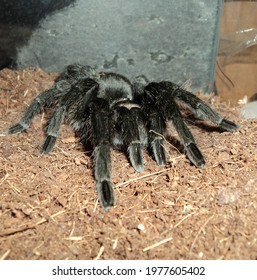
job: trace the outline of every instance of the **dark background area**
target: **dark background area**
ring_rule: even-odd
[[[16,62],[17,48],[24,45],[29,39],[33,31],[38,25],[41,20],[54,11],[59,10],[75,2],[75,0],[6,0],[0,0],[0,69],[7,67],[16,67]]]

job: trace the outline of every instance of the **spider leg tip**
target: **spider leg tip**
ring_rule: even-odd
[[[107,211],[115,205],[115,197],[112,184],[111,181],[105,179],[101,182],[97,183],[97,186],[96,186],[98,194],[98,197],[101,205],[104,210]]]
[[[195,143],[191,143],[187,146],[186,147],[186,152],[189,159],[196,167],[200,168],[204,168],[205,164],[205,161],[203,156],[201,152]]]
[[[144,171],[144,165],[139,165],[137,166],[133,165],[133,169],[134,168],[136,172],[140,173]]]
[[[167,162],[166,158],[166,154],[165,150],[163,146],[163,138],[155,137],[157,138],[153,141],[151,146],[152,146],[153,153],[156,163],[157,161],[158,166],[165,166]]]
[[[49,153],[50,152],[45,151],[47,150],[41,149],[40,153],[43,155],[45,155]]]
[[[223,130],[232,132],[236,130],[238,127],[239,129],[239,125],[238,125],[235,123],[229,120],[224,118],[221,122],[219,126],[223,129]]]
[[[45,140],[44,144],[42,145],[41,154],[47,154],[51,152],[54,146],[57,139],[55,136],[52,136],[48,135]]]
[[[16,134],[24,131],[24,129],[25,131],[27,127],[25,127],[19,123],[18,123],[16,124],[15,124],[11,126],[7,129],[7,133],[10,134]]]
[[[135,170],[136,171],[140,173],[143,172],[144,168],[144,164],[143,155],[142,147],[141,143],[131,143],[131,144],[128,149],[129,153],[129,157],[131,162],[131,164]]]
[[[198,162],[196,166],[201,169],[203,169],[205,166],[205,161],[200,161],[199,164]]]
[[[102,205],[101,203],[102,209],[106,212],[108,212],[112,207],[113,209],[114,204],[112,205]]]

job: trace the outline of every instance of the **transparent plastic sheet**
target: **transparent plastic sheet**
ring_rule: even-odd
[[[254,28],[246,29],[245,29],[234,32],[222,34],[222,37],[220,42],[220,46],[219,53],[223,55],[229,56],[233,56],[236,55],[247,48],[257,44],[257,27]]]
[[[234,56],[238,54],[247,48],[257,44],[257,1],[241,1],[235,0],[237,1],[223,1],[228,4],[232,6],[236,2],[241,2],[244,6],[244,2],[253,2],[251,4],[253,8],[247,15],[249,20],[246,24],[245,18],[241,17],[243,16],[242,10],[238,9],[233,10],[233,13],[230,13],[227,19],[227,21],[232,23],[233,27],[229,26],[222,32],[221,31],[220,37],[219,54],[229,56]]]
[[[215,84],[218,94],[223,99],[233,105],[241,104],[250,100],[253,95],[257,92],[257,83],[256,79],[257,67],[257,1],[244,1],[223,1],[221,21],[220,22],[219,46],[218,53],[216,60],[215,79]]]

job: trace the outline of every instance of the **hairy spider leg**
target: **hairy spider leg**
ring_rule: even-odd
[[[121,139],[113,139],[114,145],[119,142],[121,146],[125,146],[128,150],[129,158],[132,165],[134,169],[138,172],[142,172],[144,169],[143,151],[143,147],[145,140],[144,134],[142,130],[143,129],[142,116],[140,108],[134,107],[129,109],[122,105],[123,106],[118,106],[115,110],[116,115],[117,115],[114,121],[116,129],[115,138],[119,137]]]
[[[189,129],[185,123],[177,105],[174,99],[174,95],[169,91],[160,83],[150,83],[146,88],[155,97],[156,103],[155,105],[158,109],[163,115],[166,119],[171,120],[184,146],[187,155],[190,160],[196,167],[203,168],[205,164],[205,162],[202,154],[198,148],[196,144],[193,136]]]
[[[52,116],[48,125],[47,131],[47,135],[42,147],[41,152],[43,154],[48,154],[53,148],[60,133],[60,128],[63,121],[67,112],[71,114],[75,114],[78,107],[85,108],[89,102],[92,90],[92,85],[91,80],[86,78],[78,82],[73,85],[68,84],[66,89],[63,92],[63,94]],[[73,104],[79,103],[87,103],[85,104],[80,104],[75,109]],[[82,101],[81,97],[82,95]]]
[[[113,185],[111,181],[111,160],[110,151],[111,147],[110,134],[110,117],[111,113],[108,101],[102,98],[95,98],[94,102],[90,103],[90,115],[92,132],[93,136],[94,152],[93,151],[94,159],[94,171],[96,182],[96,187],[100,203],[104,210],[107,211],[115,204],[115,198],[113,189]]]
[[[171,99],[170,102],[171,107],[173,108],[171,112],[170,111],[169,119],[171,119],[176,130],[177,131],[179,136],[182,141],[185,148],[186,152],[187,155],[190,160],[196,167],[203,168],[205,164],[205,161],[201,152],[198,148],[196,144],[193,136],[189,129],[185,123],[177,105],[173,99]]]
[[[199,119],[208,119],[212,122],[217,125],[222,129],[226,131],[230,131],[231,132],[238,128],[238,125],[237,125],[233,122],[223,117],[215,111],[207,104],[195,95],[190,92],[189,92],[170,82],[161,82],[164,86],[174,93],[175,98],[181,101],[187,105],[195,114]]]
[[[56,96],[57,95],[59,91],[58,87],[54,86],[54,87],[41,93],[34,99],[26,110],[17,124],[15,124],[8,129],[8,134],[13,134],[21,132],[27,129],[31,124],[35,116],[40,113],[43,112],[45,107],[49,107],[55,100]]]
[[[150,112],[148,116],[149,116],[148,126],[149,130],[149,138],[151,145],[151,147],[153,151],[154,157],[158,165],[163,166],[166,164],[166,153],[163,144],[163,135],[165,128],[165,122],[162,117],[155,111],[151,111],[153,112]]]
[[[163,135],[166,127],[165,120],[161,112],[158,107],[156,97],[152,92],[152,91],[156,90],[150,87],[146,87],[146,88],[143,100],[143,110],[145,113],[147,117],[147,124],[149,143],[151,148],[153,152],[153,155],[158,165],[163,166],[166,164],[166,153],[163,144]]]
[[[41,149],[41,153],[43,154],[47,154],[52,151],[53,148],[59,135],[60,127],[62,123],[64,118],[65,108],[62,106],[58,106],[55,110],[48,125],[47,131],[47,135]]]

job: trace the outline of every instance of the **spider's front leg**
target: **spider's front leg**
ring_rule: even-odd
[[[148,122],[147,126],[149,131],[149,139],[150,145],[152,149],[154,157],[158,165],[163,166],[166,164],[166,153],[163,144],[163,136],[166,125],[165,126],[165,121],[162,116],[162,115],[153,110],[153,108],[150,108],[146,111],[148,111],[147,116],[148,114]]]
[[[139,99],[138,101],[142,106],[142,110],[146,117],[146,123],[145,123],[148,133],[148,145],[151,149],[154,157],[158,165],[163,166],[166,164],[166,154],[163,143],[164,141],[163,136],[166,126],[165,119],[160,108],[155,108],[158,106],[154,97],[150,91],[144,89],[144,92],[138,95]]]
[[[143,118],[142,114],[141,109],[137,107],[133,107],[134,105],[130,103],[116,107],[113,115],[115,126],[115,131],[113,139],[113,144],[118,148],[123,147],[128,149],[129,158],[132,165],[134,169],[138,172],[142,172],[144,169],[143,150],[143,146],[146,145],[147,140],[146,133],[143,123]],[[127,106],[132,106],[132,108],[127,108]]]
[[[67,118],[73,119],[72,116],[76,116],[79,112],[81,116],[84,113],[93,93],[95,86],[95,82],[90,79],[85,78],[71,86],[67,81],[65,90],[63,90],[63,94],[49,122],[47,132],[47,136],[42,147],[41,154],[48,154],[52,150],[59,135],[60,128],[67,112]],[[74,123],[77,120],[73,120]],[[73,125],[74,127],[77,125]]]
[[[142,105],[141,110],[145,116],[145,122],[142,126],[147,128],[147,135],[148,141],[147,146],[150,146],[154,157],[158,165],[162,166],[166,164],[166,153],[163,144],[163,135],[166,127],[165,120],[162,113],[158,108],[156,111],[156,100],[154,96],[150,91],[145,90],[149,82],[146,77],[141,75],[135,78],[133,82],[135,101]]]
[[[109,107],[109,102],[101,98],[95,98],[95,101],[91,103],[90,108],[90,115],[92,132],[93,136],[94,152],[94,171],[96,182],[96,187],[100,203],[104,210],[107,211],[115,204],[115,198],[113,189],[113,185],[111,181],[111,160],[110,151],[111,147],[110,134],[111,127],[110,122],[110,117],[111,113]]]

